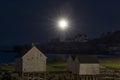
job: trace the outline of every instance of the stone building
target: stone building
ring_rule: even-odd
[[[72,72],[73,74],[86,75],[98,75],[100,72],[100,67],[99,69],[100,65],[97,58],[95,57],[97,56],[91,55],[77,55],[75,56],[69,56],[67,63],[68,63],[68,71]]]
[[[16,72],[18,72],[22,80],[45,80],[46,76],[46,61],[47,57],[37,48],[35,48],[37,47],[33,45],[32,48],[25,53],[19,54],[16,59],[15,61],[16,67]]]

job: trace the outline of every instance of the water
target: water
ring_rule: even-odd
[[[16,57],[17,53],[6,53],[0,52],[0,64],[3,63],[10,63],[14,62],[15,58],[15,55]],[[45,54],[47,57],[48,62],[50,60],[52,60],[56,58],[61,57],[65,59],[67,58],[67,54]],[[116,55],[97,55],[98,58],[105,58],[116,57]],[[9,50],[13,47],[7,46],[8,47],[4,46],[6,47],[0,47],[0,50],[6,50],[4,49],[8,50],[7,49]]]
[[[0,63],[10,63],[14,62],[14,61],[16,54],[14,53],[0,53]]]
[[[17,53],[0,53],[0,63],[10,63],[14,62],[15,59],[15,55],[16,57]],[[49,60],[53,60],[58,57],[62,57],[62,58],[66,59],[66,54],[61,54],[63,55],[59,54],[46,54],[48,62]]]
[[[10,46],[0,46],[0,50],[1,52],[0,53],[0,63],[10,63],[14,62],[14,61],[16,54],[14,53],[5,53],[1,51],[1,50],[12,50],[12,47]]]

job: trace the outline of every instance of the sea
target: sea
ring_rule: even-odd
[[[17,53],[12,52],[6,53],[8,52],[2,52],[2,50],[12,50],[12,47],[10,46],[0,46],[0,64],[13,63],[14,63]],[[67,56],[69,55],[65,54],[61,54],[49,53],[44,54],[47,56],[47,60],[50,61],[56,59],[54,58],[62,57],[63,59],[67,59]]]
[[[10,50],[13,48],[10,46],[0,46],[0,51],[1,51],[0,53],[0,64],[13,63],[14,63],[16,55],[18,54],[16,53],[11,53],[13,52],[8,53],[2,52],[1,50]],[[56,58],[61,57],[65,59],[69,58],[68,57],[68,54],[61,54],[49,53],[44,54],[47,56],[47,60],[50,61],[55,59]],[[98,58],[109,58],[116,57],[116,55],[97,55]]]

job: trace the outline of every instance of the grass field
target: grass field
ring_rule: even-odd
[[[47,62],[46,68],[47,70],[47,72],[60,72],[67,71],[67,63],[65,62],[59,62],[56,61],[52,62]],[[120,68],[120,58],[108,58],[106,59],[101,59],[99,60],[101,65],[103,65],[107,67],[114,68]],[[14,66],[12,64],[8,65],[10,64],[6,65],[8,64],[4,65],[0,65],[0,71],[14,71]]]
[[[120,68],[120,58],[106,58],[108,59],[103,59],[99,60],[101,65],[103,65],[107,67],[114,68]]]
[[[54,62],[52,63],[47,63],[47,71],[50,72],[62,71],[66,71],[67,69],[67,63],[65,62]],[[105,59],[100,59],[99,61],[101,65],[112,68],[120,68],[120,58],[107,58]]]
[[[67,69],[67,63],[65,62],[50,62],[52,63],[47,63],[47,68],[46,66],[47,72],[60,72],[68,70]]]
[[[47,63],[47,71],[50,72],[62,71],[66,71],[67,69],[67,63],[65,62],[54,62],[52,63]],[[101,65],[111,68],[120,68],[120,58],[107,58],[105,59],[100,59],[99,61]]]
[[[6,71],[4,72],[8,71],[12,71],[11,72],[15,71],[14,65],[8,64],[1,64],[0,67],[0,71],[4,71],[2,72]]]
[[[67,63],[65,62],[49,62],[49,64],[48,62],[46,66],[47,72],[55,72],[66,71],[67,69]],[[8,71],[14,72],[15,70],[14,65],[8,64],[1,64],[0,67],[0,71],[4,72],[5,70],[5,72]]]

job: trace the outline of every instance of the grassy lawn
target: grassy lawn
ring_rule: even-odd
[[[63,71],[67,71],[67,63],[65,62],[56,62],[52,63],[47,63],[47,72],[56,72]],[[112,68],[120,68],[120,58],[108,58],[106,59],[101,59],[99,60],[101,65]]]
[[[45,68],[47,68],[47,72],[60,72],[68,70],[67,69],[67,63],[65,62],[50,62],[52,63],[47,63],[47,67]]]
[[[67,63],[65,62],[56,62],[52,63],[47,63],[47,72],[56,72],[63,71],[67,71]],[[101,59],[99,60],[101,65],[112,68],[120,68],[120,58],[108,58],[106,59]]]
[[[11,71],[11,72],[15,71],[15,70],[13,65],[0,65],[0,70],[3,71]]]
[[[67,69],[67,63],[65,62],[49,62],[49,64],[48,62],[46,66],[47,72],[60,72],[68,70]],[[11,72],[15,71],[14,65],[2,64],[0,66],[0,71],[11,71]]]
[[[106,59],[101,59],[100,62],[101,64],[107,67],[116,68],[120,68],[120,58],[110,58]]]
[[[47,72],[62,72],[67,71],[67,63],[65,62],[59,62],[56,61],[52,62],[47,62],[46,68],[47,70]],[[120,68],[120,58],[106,58],[108,59],[103,59],[99,60],[101,65],[103,65],[107,67],[114,68]],[[7,65],[0,65],[0,71],[14,71],[14,66],[13,65],[9,65],[5,64]]]

